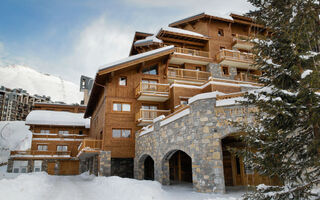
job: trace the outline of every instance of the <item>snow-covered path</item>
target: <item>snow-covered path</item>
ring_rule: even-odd
[[[0,194],[7,200],[91,200],[158,200],[234,200],[239,199],[242,193],[240,192],[225,195],[209,194],[205,194],[193,192],[191,186],[161,186],[158,182],[152,181],[141,181],[117,177],[97,177],[84,174],[77,176],[50,176],[45,173],[33,173],[29,174],[22,174],[12,179],[12,174],[0,176]]]

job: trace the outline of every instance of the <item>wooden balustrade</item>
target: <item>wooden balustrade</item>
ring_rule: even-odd
[[[253,63],[254,55],[250,53],[246,53],[238,51],[223,49],[221,50],[220,50],[216,56],[217,61],[220,63],[222,61],[226,59],[234,61],[242,62]]]
[[[208,79],[211,75],[211,73],[209,72],[200,71],[196,70],[183,69],[177,68],[173,68],[169,67],[168,70],[168,77],[174,79],[183,79],[190,80],[203,81],[207,81]]]
[[[137,122],[142,121],[150,121],[161,115],[166,115],[171,112],[169,111],[171,110],[152,110],[144,109],[140,109],[139,112],[137,112],[135,117]]]
[[[79,149],[77,150],[81,151],[83,149],[101,150],[102,148],[102,140],[98,140],[87,138],[85,139],[84,139],[80,145]]]
[[[147,94],[160,95],[168,95],[169,93],[169,86],[168,84],[150,83],[144,83],[142,82],[136,87],[135,92],[136,97],[137,97],[143,93]]]
[[[197,56],[209,58],[209,52],[205,51],[196,50],[192,49],[177,47],[175,47],[175,52],[178,53],[186,54],[194,56]]]
[[[258,77],[260,76],[251,74],[245,73],[241,73],[235,76],[235,80],[241,81],[254,82],[258,82]]]
[[[17,155],[32,155],[30,156],[41,155],[50,156],[50,157],[62,155],[66,156],[71,155],[71,151],[46,151],[32,150],[29,150],[25,151],[11,151],[10,155],[12,156]]]

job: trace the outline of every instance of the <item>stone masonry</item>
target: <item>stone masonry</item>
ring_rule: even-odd
[[[239,121],[244,120],[250,123],[252,121],[251,114],[256,108],[251,108],[235,105],[216,107],[216,98],[210,98],[208,99],[200,99],[190,104],[188,109],[190,113],[167,124],[161,126],[161,123],[171,118],[158,121],[153,124],[154,130],[141,136],[138,132],[136,135],[136,147],[134,171],[135,178],[140,179],[144,179],[144,159],[149,155],[154,161],[154,175],[156,180],[165,185],[170,184],[169,173],[169,161],[170,157],[175,151],[179,150],[183,151],[191,157],[192,161],[192,176],[194,190],[200,192],[204,192],[225,193],[225,184],[223,168],[222,147],[221,140],[230,134],[237,132],[237,129],[231,125],[231,121]]]

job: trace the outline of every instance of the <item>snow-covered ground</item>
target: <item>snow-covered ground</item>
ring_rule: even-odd
[[[7,162],[8,158],[10,154],[10,150],[26,150],[30,148],[31,146],[32,134],[30,130],[29,131],[29,126],[25,125],[25,121],[0,121],[0,164],[3,163]]]
[[[12,66],[0,67],[0,71],[1,77],[0,82],[0,86],[4,86],[12,89],[17,88],[21,88],[27,91],[29,94],[34,95],[34,94],[50,96],[52,101],[61,101],[70,104],[75,103],[79,104],[83,97],[83,93],[79,91],[80,86],[76,84],[69,81],[66,81],[59,77],[47,74],[41,73],[29,67],[18,65],[14,65]]]
[[[50,176],[43,172],[39,173],[33,173],[16,175],[16,177],[12,174],[8,174],[4,172],[5,165],[4,167],[0,167],[0,194],[7,200],[63,200],[115,200],[196,200],[234,200],[239,199],[243,192],[235,192],[223,195],[215,194],[206,194],[194,192],[190,186],[191,185],[181,186],[161,186],[161,184],[155,181],[143,181],[117,177],[97,177],[86,174],[75,176]]]

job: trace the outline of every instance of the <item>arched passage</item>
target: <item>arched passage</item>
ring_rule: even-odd
[[[150,157],[152,156],[147,156],[144,161],[144,179],[147,180],[154,180],[154,160]]]
[[[165,174],[166,172],[168,176],[165,176],[169,179],[165,182],[172,184],[187,183],[192,183],[192,159],[188,154],[183,151],[179,150],[175,150],[170,152],[165,156],[163,166],[163,170]]]

